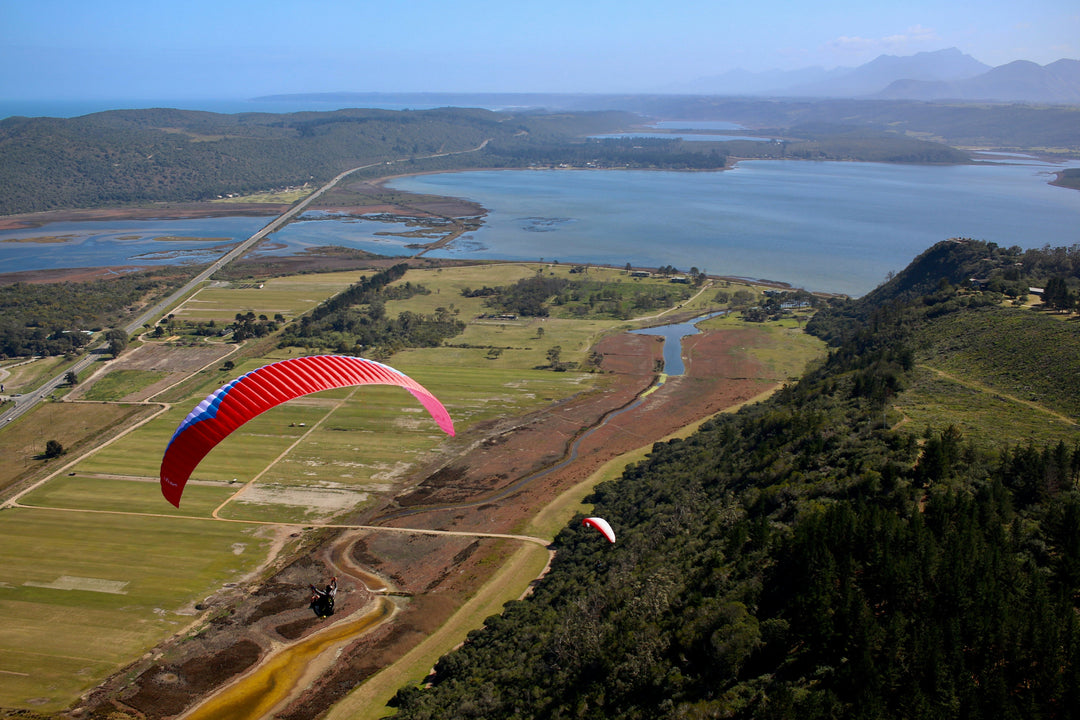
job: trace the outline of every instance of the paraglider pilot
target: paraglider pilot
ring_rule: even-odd
[[[334,607],[337,588],[337,579],[335,575],[332,579],[330,584],[326,585],[325,589],[321,590],[313,584],[309,586],[311,591],[310,606],[318,617],[328,617],[334,613]]]

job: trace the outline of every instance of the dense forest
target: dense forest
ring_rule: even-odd
[[[626,319],[642,312],[659,308],[669,308],[689,298],[692,292],[688,283],[668,284],[600,281],[589,278],[586,266],[576,266],[569,271],[576,279],[537,274],[507,286],[474,288],[463,288],[462,295],[468,297],[484,297],[486,306],[497,314],[513,314],[532,317],[546,317],[553,314],[562,317],[600,317]],[[704,274],[694,274],[698,285],[704,279]]]
[[[111,111],[67,119],[11,117],[0,122],[0,214],[145,203],[211,200],[220,196],[323,183],[347,169],[376,163],[366,176],[391,173],[385,162],[407,160],[410,170],[587,163],[644,167],[722,167],[725,159],[714,152],[692,152],[680,147],[638,148],[619,143],[589,142],[584,138],[633,124],[634,116],[619,112],[563,113],[557,115],[496,113],[484,110],[447,108],[421,111],[346,110],[324,113],[265,114],[251,113],[232,115],[164,109]]]
[[[970,286],[966,265],[1004,273],[1014,266],[1007,251],[974,241],[940,243],[868,297],[821,310],[815,326],[835,340],[828,359],[768,401],[712,420],[691,438],[654,445],[651,455],[587,499],[614,526],[619,541],[612,547],[575,521],[557,537],[555,563],[527,599],[510,603],[459,649],[441,659],[423,687],[406,687],[394,698],[400,720],[482,718],[1070,718],[1080,714],[1080,443],[1029,441],[982,450],[954,426],[915,428],[888,425],[881,410],[906,387],[918,358],[951,350],[955,318],[986,312],[1031,317],[1026,341],[1067,345],[1040,373],[1063,394],[1075,395],[1080,364],[1080,328],[1049,313],[1011,306],[1003,292]],[[1003,387],[1024,386],[1031,371],[1017,365]],[[996,335],[993,323],[980,326],[984,343]],[[1042,261],[1060,255],[1046,248]]]
[[[37,355],[46,356],[78,352],[90,342],[90,333],[128,323],[135,309],[163,296],[183,283],[193,271],[185,268],[160,268],[105,280],[43,284],[17,283],[0,286],[0,358]]]
[[[283,114],[245,113],[232,115],[167,109],[107,111],[69,119],[12,117],[0,121],[0,215],[50,210],[213,200],[225,196],[324,183],[343,170],[368,166],[355,177],[371,179],[392,173],[485,168],[530,167],[647,168],[713,170],[725,167],[730,156],[961,164],[970,156],[948,144],[989,144],[1013,147],[1054,147],[1075,145],[1075,112],[954,108],[896,103],[774,102],[668,98],[660,104],[643,98],[611,99],[611,104],[648,113],[664,109],[688,113],[679,117],[718,117],[743,123],[777,139],[772,142],[698,142],[659,138],[601,138],[596,136],[642,126],[646,118],[620,109],[567,112],[502,112],[457,108],[409,111],[363,109]]]

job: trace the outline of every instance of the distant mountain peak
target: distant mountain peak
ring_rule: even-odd
[[[1080,61],[1065,58],[1043,67],[1028,60],[1019,60],[997,67],[987,65],[954,47],[905,56],[883,54],[858,67],[833,69],[811,68],[789,71],[773,70],[755,73],[733,70],[672,87],[671,91],[724,95],[824,97],[867,97],[922,100],[953,99],[986,100],[1080,104]]]

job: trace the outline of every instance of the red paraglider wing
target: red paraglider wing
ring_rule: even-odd
[[[355,385],[372,384],[395,385],[405,388],[417,398],[444,432],[454,436],[453,423],[447,411],[437,398],[421,385],[399,371],[377,362],[350,356],[310,356],[281,361],[264,366],[230,382],[204,399],[181,423],[170,441],[161,462],[160,481],[163,495],[177,508],[185,485],[194,469],[210,450],[237,428],[259,414],[279,404],[297,397],[325,390]]]
[[[593,527],[602,533],[611,543],[615,543],[615,535],[613,530],[608,522],[602,518],[596,517],[588,517],[583,520],[583,525]]]

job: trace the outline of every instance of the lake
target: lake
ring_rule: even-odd
[[[87,221],[48,223],[40,227],[16,230],[0,230],[0,272],[79,267],[210,263],[228,250],[223,245],[232,245],[248,238],[273,219],[269,217],[219,217],[215,218],[172,220]]]
[[[1026,248],[1080,243],[1080,192],[1048,185],[1057,166],[1030,161],[1021,165],[1013,159],[1007,164],[928,166],[863,163],[787,161],[745,161],[730,171],[689,173],[658,171],[491,171],[415,176],[392,181],[391,186],[402,190],[467,197],[490,209],[483,227],[442,254],[458,257],[503,258],[644,266],[672,265],[684,271],[694,266],[714,274],[783,281],[806,289],[863,295],[936,242],[953,237],[966,237]]]
[[[432,255],[438,257],[553,261],[647,267],[671,265],[683,270],[695,267],[713,274],[787,282],[805,289],[863,295],[939,240],[966,237],[1026,248],[1080,243],[1080,192],[1047,185],[1058,166],[1010,156],[1002,163],[955,166],[923,166],[864,163],[746,160],[730,171],[710,172],[546,170],[475,171],[396,178],[389,185],[401,190],[466,197],[490,210],[482,227]],[[219,255],[222,244],[246,239],[270,219],[239,217],[196,220],[55,223],[28,230],[0,231],[0,273],[45,268],[202,262]],[[290,254],[318,245],[341,245],[399,257],[416,252],[406,245],[416,241],[380,234],[410,230],[403,224],[312,213],[273,234],[259,254]]]
[[[724,142],[738,140],[742,140],[758,142],[771,142],[773,138],[760,136],[740,135],[724,135],[700,133],[682,133],[674,131],[671,132],[632,132],[604,134],[589,136],[594,139],[619,139],[638,138],[676,140],[691,142]]]

